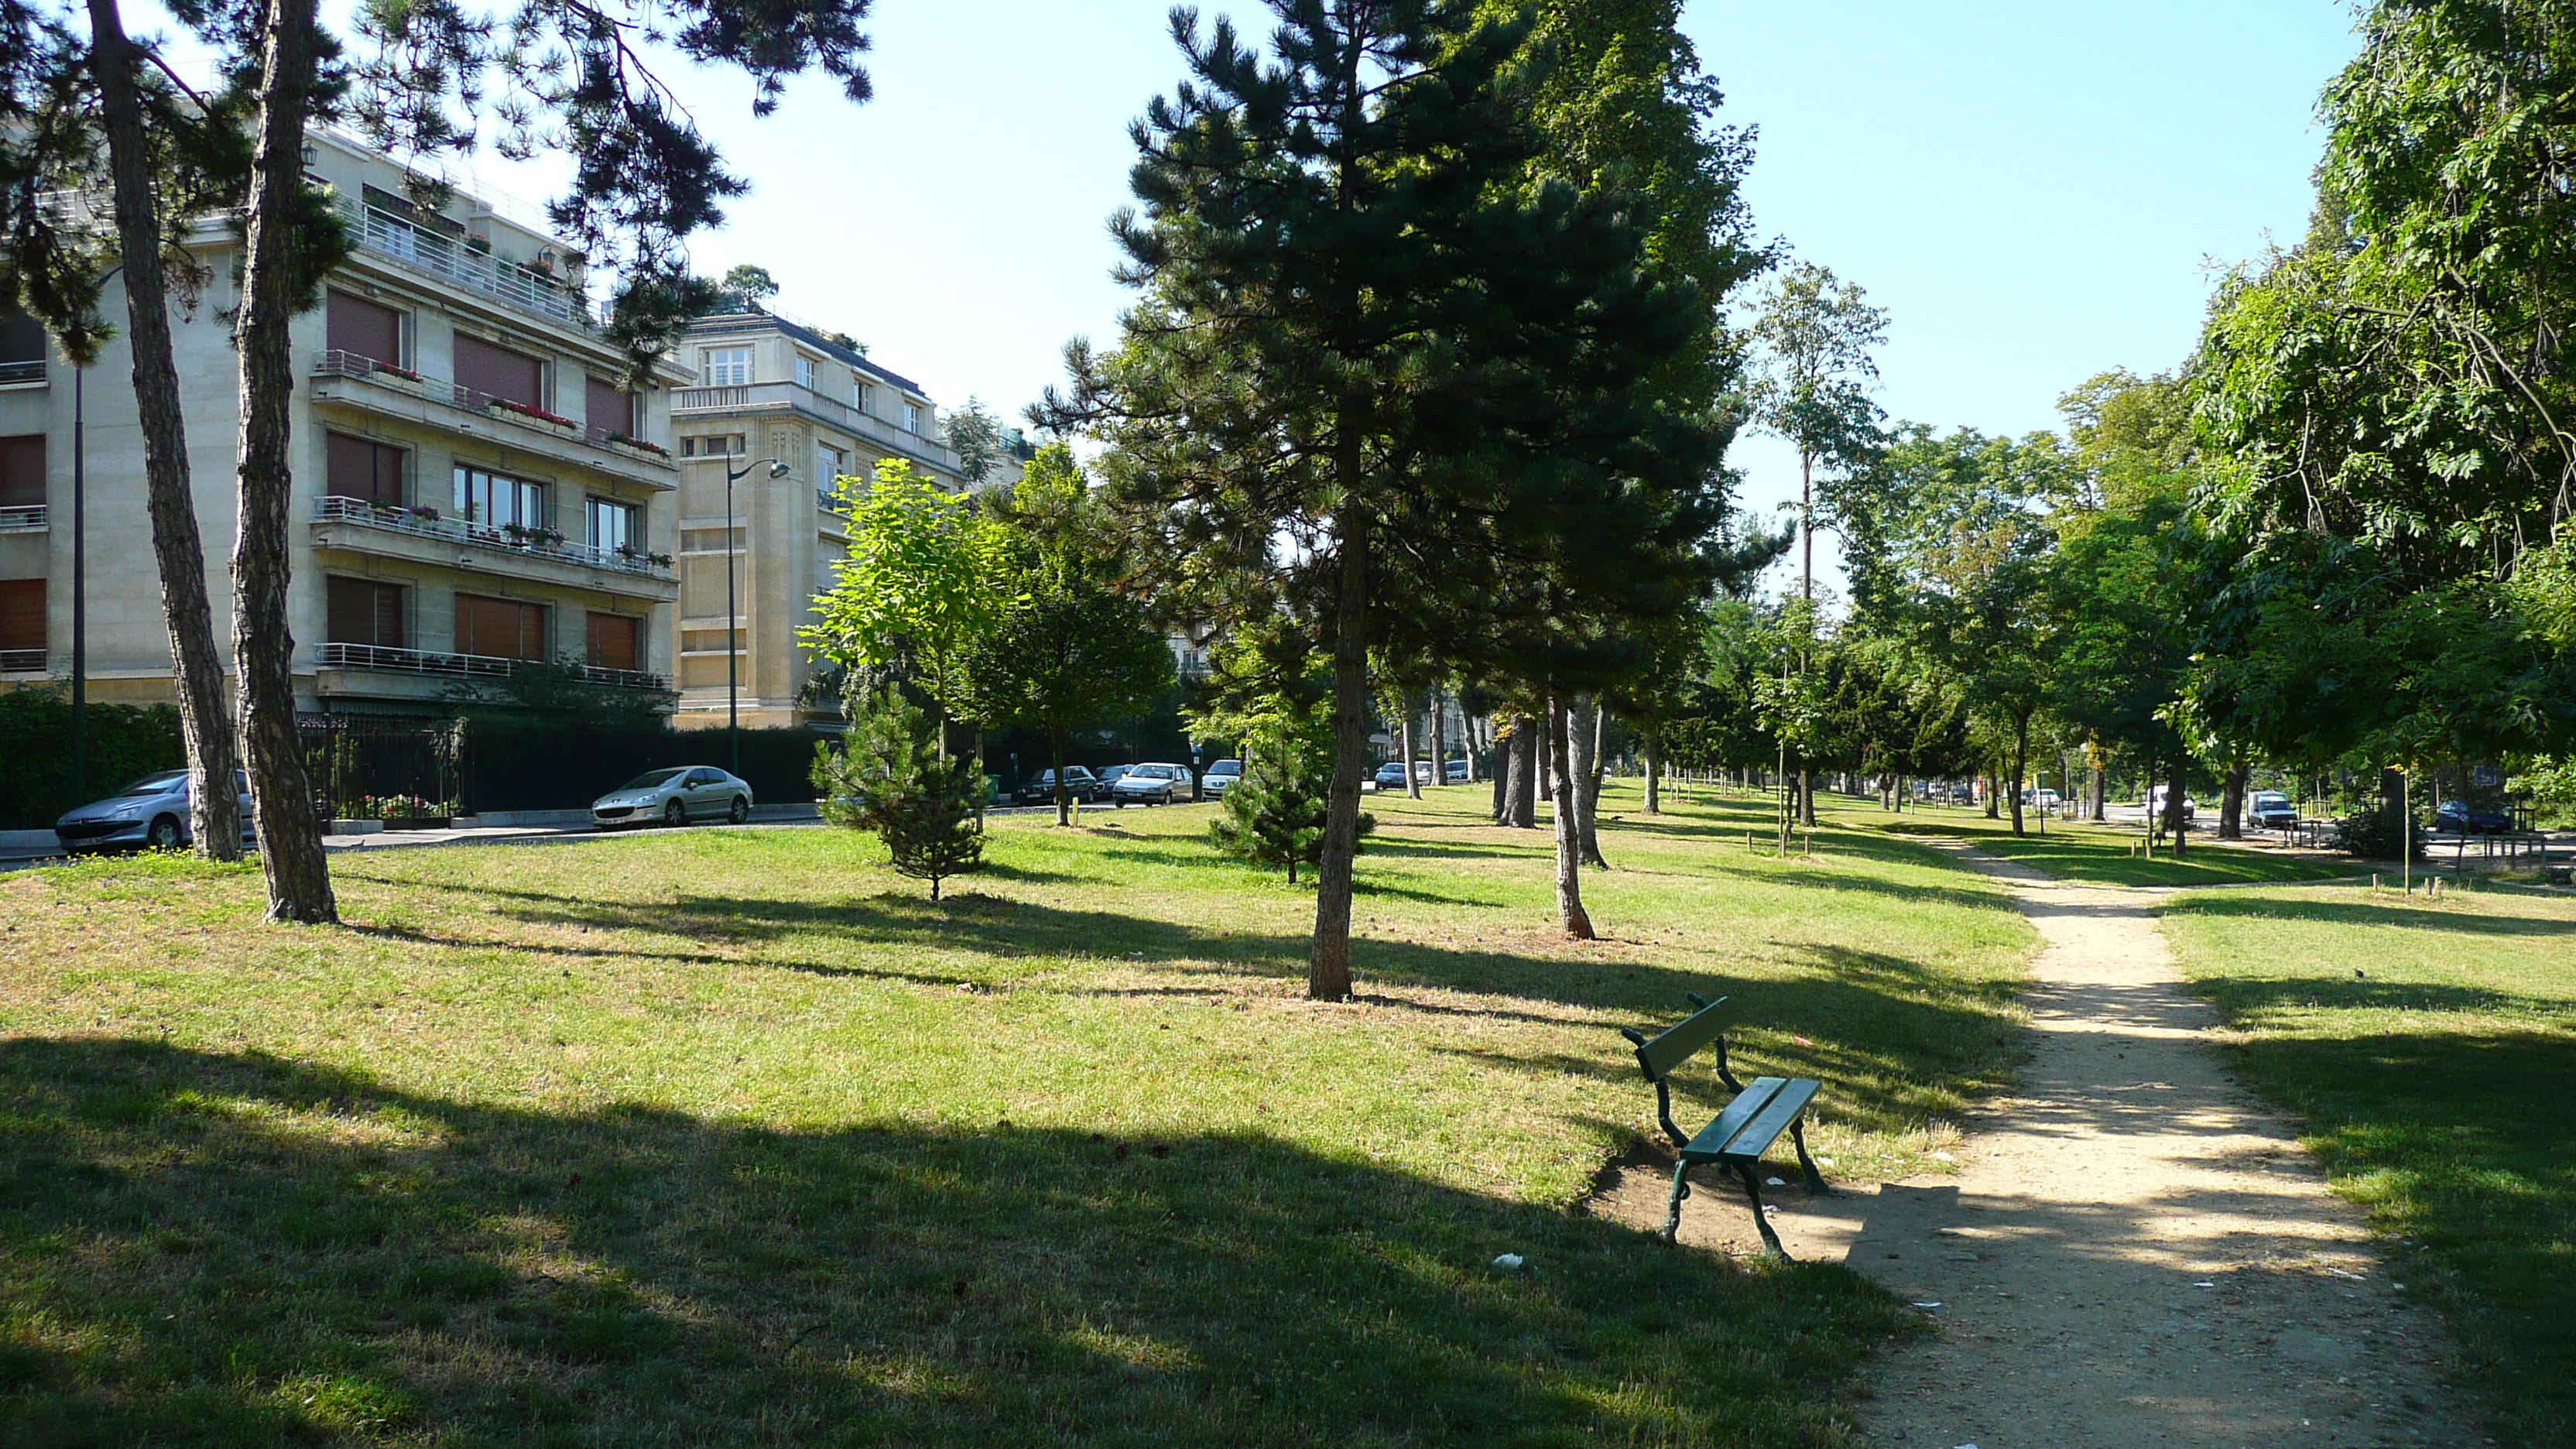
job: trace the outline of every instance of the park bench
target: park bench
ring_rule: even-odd
[[[1748,1087],[1730,1072],[1724,1029],[1734,1014],[1726,997],[1712,1002],[1688,993],[1694,1014],[1651,1038],[1635,1027],[1618,1029],[1632,1044],[1645,1078],[1656,1088],[1659,1120],[1678,1151],[1663,1237],[1677,1243],[1682,1203],[1690,1194],[1687,1173],[1696,1165],[1713,1162],[1733,1169],[1743,1181],[1760,1235],[1772,1257],[1787,1256],[1767,1216],[1761,1196],[1761,1159],[1784,1131],[1791,1137],[1810,1193],[1829,1191],[1803,1141],[1802,1116],[1822,1085],[1813,1079],[1758,1076]],[[1695,1135],[1682,1132],[1671,1116],[1670,1074],[1704,1049],[1713,1047],[1717,1076],[1736,1096],[1711,1123]]]

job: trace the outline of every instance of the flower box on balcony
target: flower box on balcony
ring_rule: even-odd
[[[613,444],[619,444],[665,458],[670,456],[669,450],[661,445],[617,431],[612,430],[605,434],[606,440]]]
[[[389,375],[416,385],[423,384],[425,380],[421,374],[380,360],[369,359],[369,369],[371,373]]]
[[[535,406],[503,398],[495,398],[490,401],[492,406],[513,414],[568,429],[576,429],[580,426],[568,418]]]

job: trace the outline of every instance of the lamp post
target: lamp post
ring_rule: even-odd
[[[725,490],[727,537],[727,604],[728,722],[731,774],[740,775],[740,750],[738,708],[738,683],[740,650],[737,637],[734,484],[765,464],[772,480],[787,477],[790,467],[784,462],[770,457],[727,472]]]

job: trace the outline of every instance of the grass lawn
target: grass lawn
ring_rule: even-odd
[[[1989,820],[1979,807],[1911,806],[1901,814],[1880,812],[1874,804],[1835,799],[1831,804],[1845,824],[1861,824],[1901,835],[1954,837],[1967,840],[1982,852],[2022,863],[2060,878],[2102,884],[2187,887],[2225,884],[2303,881],[2351,876],[2368,866],[2340,859],[2282,852],[2254,843],[2223,843],[2196,829],[2181,860],[2172,858],[2169,845],[2160,845],[2153,858],[2136,854],[2140,834],[2110,827],[2050,819],[2043,837],[2035,814],[2026,819],[2026,836],[2014,837],[2009,819]],[[1829,807],[1825,797],[1819,796],[1820,812]]]
[[[2186,896],[2166,912],[2163,927],[2188,976],[2246,1036],[2233,1049],[2247,1081],[2305,1119],[2306,1137],[2337,1185],[2413,1256],[2404,1280],[2446,1311],[2511,1444],[2561,1446],[2576,1417],[2576,900],[2508,890],[2464,891],[2435,904],[2361,886],[2312,886],[2294,890],[2241,890]]]
[[[1609,940],[1577,946],[1553,937],[1545,833],[1486,826],[1478,787],[1376,799],[1358,912],[1360,1001],[1302,999],[1311,894],[1212,855],[1202,809],[1088,811],[1083,830],[997,819],[986,871],[934,906],[865,838],[837,831],[704,829],[538,846],[386,851],[336,857],[345,930],[263,927],[255,876],[178,861],[105,861],[0,877],[0,1443],[60,1445],[154,1443],[1152,1445],[1849,1445],[1838,1392],[1869,1347],[1916,1330],[1903,1307],[1837,1266],[1770,1267],[1681,1250],[1575,1211],[1604,1163],[1647,1130],[1653,1104],[1613,1026],[1678,1019],[1685,989],[1741,999],[1751,1066],[1824,1078],[1815,1149],[1850,1180],[1923,1169],[1967,1098],[1999,1084],[2029,930],[1984,880],[1923,846],[1856,830],[1815,863],[1749,856],[1739,837],[1766,809],[1701,801],[1645,823],[1629,790],[1586,891]],[[1741,1201],[1705,1192],[1692,1211],[1743,1214]]]

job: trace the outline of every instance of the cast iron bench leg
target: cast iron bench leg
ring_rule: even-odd
[[[1689,1162],[1679,1162],[1676,1167],[1668,1207],[1668,1216],[1663,1235],[1668,1244],[1677,1244],[1683,1200],[1691,1195],[1687,1180]]]
[[[1794,1121],[1789,1128],[1804,1175],[1806,1188],[1811,1194],[1826,1195],[1830,1190],[1820,1173],[1803,1140],[1802,1124]]]
[[[1751,1202],[1754,1217],[1768,1256],[1783,1259],[1789,1258],[1767,1217],[1761,1197],[1758,1174],[1758,1164],[1737,1163],[1737,1169]]]

